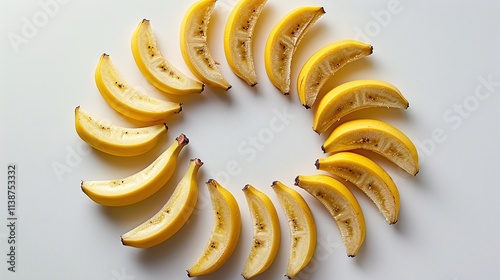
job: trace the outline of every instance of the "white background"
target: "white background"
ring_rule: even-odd
[[[347,258],[336,227],[325,209],[306,193],[301,191],[313,211],[318,229],[318,244],[315,257],[296,279],[433,279],[440,280],[497,279],[499,270],[499,187],[497,182],[499,149],[500,55],[499,18],[500,1],[370,1],[366,0],[304,1],[269,0],[256,26],[254,48],[259,85],[251,89],[230,71],[223,53],[223,29],[234,0],[219,0],[210,25],[209,46],[221,69],[234,87],[227,93],[208,88],[200,95],[181,98],[185,108],[181,114],[166,120],[171,130],[151,152],[132,159],[117,158],[89,149],[74,131],[74,108],[79,105],[99,117],[121,125],[134,125],[113,111],[101,97],[95,85],[93,74],[100,55],[105,51],[132,86],[159,98],[169,98],[148,85],[135,65],[129,48],[132,31],[143,18],[150,19],[161,51],[177,67],[189,73],[181,57],[178,37],[182,16],[192,1],[31,1],[1,1],[0,8],[0,111],[1,147],[0,162],[0,279],[187,279],[185,269],[189,268],[204,247],[212,226],[211,208],[204,181],[214,177],[232,191],[240,205],[243,224],[241,238],[232,258],[219,271],[203,279],[238,279],[250,247],[252,231],[248,210],[241,188],[248,182],[264,192],[274,201],[281,220],[282,243],[275,261],[268,271],[255,279],[281,279],[285,269],[289,246],[286,219],[270,186],[272,181],[280,180],[291,187],[297,174],[315,174],[314,161],[323,155],[319,148],[327,135],[318,136],[311,129],[313,110],[306,110],[299,104],[294,85],[301,66],[318,48],[337,40],[354,38],[370,42],[374,47],[373,55],[343,68],[327,85],[328,89],[346,81],[362,78],[383,79],[396,85],[411,103],[407,111],[379,109],[359,112],[348,118],[375,118],[389,122],[404,131],[419,147],[420,174],[410,177],[380,157],[374,158],[387,169],[399,187],[401,198],[400,218],[396,225],[390,227],[367,198],[354,190],[364,211],[367,227],[366,239],[357,257]],[[181,131],[192,140],[181,154],[177,170],[170,182],[153,197],[130,207],[108,208],[97,205],[81,192],[80,181],[125,177],[145,167],[159,155]],[[155,248],[143,250],[121,246],[120,236],[155,213],[167,200],[173,188],[186,169],[188,158],[200,157],[205,163],[199,174],[200,197],[197,211],[178,234]],[[283,96],[271,85],[264,70],[263,51],[267,35],[281,17],[300,5],[322,5],[327,12],[306,35],[295,56],[292,72],[293,91],[289,97]],[[7,222],[7,167],[9,163],[17,164],[17,273],[7,272],[8,235]],[[289,114],[282,129],[269,134],[271,121],[284,113]],[[257,151],[248,141],[252,136],[262,140]],[[254,156],[243,153],[237,147],[253,150]]]

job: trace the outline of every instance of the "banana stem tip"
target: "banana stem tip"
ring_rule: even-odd
[[[297,176],[294,181],[294,185],[299,186],[300,181],[299,176]]]
[[[216,188],[217,187],[216,180],[214,179],[208,179],[208,181],[204,183],[207,184],[208,186],[212,186]]]
[[[187,145],[189,143],[189,139],[182,133],[175,139],[177,140],[179,145]]]
[[[198,158],[193,158],[195,159],[191,159],[191,161],[194,161],[195,165],[200,166],[202,166],[204,163]]]

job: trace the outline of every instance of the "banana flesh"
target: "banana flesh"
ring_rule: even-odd
[[[294,184],[305,190],[322,203],[332,216],[339,229],[342,239],[346,248],[347,255],[350,257],[355,257],[364,240],[366,231],[363,214],[358,202],[355,197],[348,188],[334,178],[324,175],[313,175],[309,176],[297,176]]]
[[[125,116],[138,121],[152,124],[162,122],[171,115],[181,112],[182,108],[180,103],[167,101],[154,98],[144,94],[131,87],[122,77],[112,62],[109,55],[103,54],[100,59],[95,72],[95,76],[96,84],[102,96],[110,106],[118,112]]]
[[[133,204],[143,200],[149,197],[155,193],[166,184],[173,174],[176,167],[178,156],[183,147],[189,143],[189,139],[182,133],[157,159],[144,169],[134,174],[122,179],[98,181],[82,181],[81,185],[82,191],[94,201],[99,204],[106,206],[123,206]]]
[[[102,120],[97,119],[78,106],[75,110],[75,128],[77,133],[81,139],[94,148],[102,152],[116,156],[129,157],[144,154],[155,146],[162,135],[168,131],[168,127],[164,124],[155,125],[139,128],[130,128],[114,125]]]
[[[145,78],[154,86],[160,90],[169,94],[180,95],[195,93],[200,93],[205,89],[202,83],[191,78],[179,70],[166,59],[158,49],[155,37],[149,20],[145,19],[137,26],[132,38],[132,51],[135,62]]]
[[[243,189],[251,215],[253,226],[253,240],[251,249],[243,269],[242,275],[245,279],[249,279],[265,271],[273,262],[278,251],[280,243],[280,226],[278,216],[275,208],[271,200],[263,193],[250,185],[246,185]]]
[[[224,37],[224,45],[225,55],[230,67],[235,74],[246,82],[249,86],[255,86],[257,83],[257,77],[254,63],[252,43],[255,25],[267,1],[268,0],[240,0],[235,6],[230,14],[226,23]]]
[[[227,91],[231,88],[230,84],[225,78],[221,71],[216,66],[217,64],[212,57],[207,41],[208,25],[217,0],[198,0],[186,12],[181,25],[180,38],[181,49],[182,55],[188,67],[195,76],[205,84],[221,88]]]
[[[194,277],[211,273],[217,270],[229,259],[237,245],[239,239],[241,228],[241,219],[239,207],[235,198],[228,190],[224,188],[214,179],[210,179],[206,183],[208,187],[212,203],[214,218],[214,225],[208,243],[200,256],[191,268],[187,270],[188,277]]]
[[[370,45],[353,40],[344,40],[332,43],[322,48],[312,55],[306,62],[299,73],[297,87],[298,85],[298,93],[301,104],[307,108],[311,108],[315,102],[319,92],[328,79],[332,76],[341,68],[347,64],[372,54],[374,48]]]
[[[385,170],[372,160],[364,156],[350,152],[340,152],[327,157],[318,159],[315,164],[318,170],[322,170],[352,183],[365,193],[375,204],[383,215],[389,224],[395,224],[398,220],[398,215],[400,207],[400,197],[398,189],[390,176]]]
[[[307,32],[321,16],[325,14],[324,7],[311,7],[307,6],[298,8],[289,13],[277,23],[271,32],[267,40],[265,48],[265,66],[268,77],[275,87],[279,89],[283,95],[288,95],[290,92],[291,76],[291,67],[294,54],[300,42]]]
[[[290,251],[285,276],[290,279],[295,277],[310,261],[313,257],[316,245],[316,240],[317,234],[315,221],[311,211],[307,203],[301,195],[296,191],[278,181],[274,181],[272,186],[285,213],[287,217],[290,231]]]
[[[397,165],[410,174],[415,176],[418,172],[418,154],[415,146],[409,138],[405,134],[395,127],[385,122],[371,119],[359,119],[343,123],[335,128],[331,135],[327,138],[322,147],[324,153],[334,153],[344,151],[349,151],[357,149],[362,149],[372,151],[385,157]]]
[[[322,133],[343,117],[350,113],[361,109],[373,107],[398,108],[404,109],[408,108],[409,103],[395,86],[386,82],[378,80],[354,80],[356,81],[347,82],[333,89],[324,96],[320,101],[317,110],[314,115],[313,130],[320,134]]]
[[[196,177],[200,168],[204,163],[198,158],[190,160],[189,166],[183,177],[179,182],[167,203],[152,217],[140,225],[121,236],[122,244],[139,248],[147,248],[158,245],[171,237],[180,230],[190,217],[196,205],[198,196],[198,189]]]

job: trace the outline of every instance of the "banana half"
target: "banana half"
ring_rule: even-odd
[[[148,123],[155,123],[162,122],[168,117],[174,114],[181,112],[182,108],[180,103],[161,100],[146,95],[131,87],[122,77],[113,64],[109,55],[103,54],[100,59],[95,72],[95,78],[97,86],[102,96],[110,106],[118,112],[125,116],[138,121]]]
[[[347,64],[372,54],[374,48],[370,45],[353,40],[344,40],[335,42],[324,47],[312,55],[306,62],[299,73],[298,80],[298,93],[301,104],[307,108],[311,108],[315,102],[318,94],[320,90],[329,78],[335,74],[338,70]]]
[[[418,172],[418,154],[415,146],[409,138],[405,134],[395,127],[385,122],[369,119],[360,119],[349,121],[342,124],[335,128],[331,135],[327,138],[321,149],[326,153],[334,153],[344,151],[349,151],[357,149],[362,149],[372,151],[385,157],[397,165],[410,174],[415,176]]]
[[[143,200],[149,197],[155,193],[166,184],[173,174],[176,167],[178,156],[183,147],[189,143],[189,139],[182,133],[157,159],[144,169],[132,175],[122,179],[99,181],[82,181],[81,185],[82,191],[94,201],[99,204],[106,206],[123,206],[133,204]]]
[[[157,46],[156,40],[149,20],[145,19],[137,26],[131,41],[133,57],[138,67],[146,79],[153,85],[161,91],[171,94],[180,95],[194,93],[201,93],[204,89],[204,85],[198,81],[191,78],[179,70],[173,65],[162,55]]]
[[[398,189],[390,176],[386,171],[375,162],[364,156],[350,152],[340,152],[327,157],[318,159],[315,164],[318,170],[322,170],[352,183],[365,193],[375,204],[383,215],[389,224],[395,224],[398,220],[398,215],[400,207],[400,197]]]
[[[242,275],[245,279],[249,279],[267,270],[274,260],[280,244],[280,226],[278,216],[275,208],[271,200],[263,193],[250,185],[246,185],[243,190],[250,212],[253,224],[253,240],[251,249],[243,269]]]
[[[265,50],[265,66],[267,74],[271,82],[285,95],[290,94],[291,74],[291,66],[294,53],[300,42],[307,32],[321,16],[325,14],[324,7],[301,7],[294,10],[281,19],[275,26],[271,32],[266,43]]]
[[[290,279],[295,277],[311,260],[315,252],[317,234],[315,221],[311,211],[307,203],[301,195],[296,191],[278,181],[272,183],[272,187],[276,194],[284,212],[287,217],[289,226],[291,244],[287,267],[285,276]]]
[[[225,78],[220,70],[216,67],[217,63],[213,59],[207,43],[207,37],[208,25],[217,0],[199,0],[191,6],[185,14],[181,25],[180,38],[181,49],[182,55],[187,65],[193,74],[205,84],[222,88],[227,91],[232,87]]]
[[[255,86],[257,83],[257,74],[256,76],[253,54],[252,41],[255,25],[267,1],[268,0],[240,0],[234,7],[226,23],[224,37],[224,45],[225,55],[230,67],[235,74],[246,82],[249,86]]]
[[[348,82],[336,87],[326,94],[320,101],[317,110],[314,115],[313,130],[320,134],[322,133],[343,117],[350,113],[361,109],[373,107],[398,108],[404,109],[408,108],[409,103],[395,86],[386,82],[378,80],[357,80]]]
[[[196,177],[200,168],[203,164],[202,160],[196,159],[190,159],[189,167],[183,177],[179,182],[167,203],[152,217],[140,225],[121,236],[122,244],[139,248],[148,248],[159,244],[165,241],[178,232],[190,217],[196,205],[198,196],[198,189]]]
[[[97,119],[78,106],[75,110],[75,128],[77,133],[81,139],[94,148],[102,152],[113,155],[125,157],[136,156],[145,153],[154,147],[162,135],[168,131],[168,127],[164,124],[160,124],[141,128],[128,128],[115,125]]]
[[[346,248],[347,256],[355,257],[364,240],[366,231],[364,217],[360,206],[355,197],[347,187],[335,179],[325,175],[312,175],[310,176],[297,176],[295,180],[295,184],[309,193],[325,206],[334,219],[335,222],[339,229],[343,241]]]
[[[241,219],[239,207],[235,198],[228,190],[224,188],[214,179],[210,179],[206,183],[208,187],[212,203],[214,218],[214,225],[208,242],[201,255],[191,268],[187,270],[188,277],[194,277],[211,273],[217,270],[229,259],[237,245],[239,239],[241,228]]]

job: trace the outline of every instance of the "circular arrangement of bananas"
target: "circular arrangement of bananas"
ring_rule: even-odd
[[[354,151],[362,149],[378,153],[412,175],[418,173],[418,158],[416,149],[411,140],[398,129],[384,122],[371,119],[359,119],[341,123],[335,127],[321,148],[330,155],[316,160],[316,168],[327,173],[295,177],[295,184],[320,201],[327,209],[338,227],[348,256],[355,257],[365,238],[365,223],[362,210],[356,198],[342,180],[347,181],[361,190],[374,202],[389,224],[397,223],[400,204],[398,189],[389,175],[378,163]],[[120,74],[107,54],[102,54],[95,72],[96,85],[106,102],[118,112],[129,118],[147,124],[138,128],[120,127],[95,118],[80,107],[75,108],[75,125],[78,135],[93,148],[112,155],[126,157],[135,156],[149,151],[168,130],[164,119],[181,112],[182,104],[153,98],[132,88]],[[163,56],[157,46],[150,21],[145,19],[140,22],[132,37],[132,51],[135,62],[146,79],[158,89],[169,94],[181,95],[201,93],[206,85],[228,90],[232,87],[225,78],[212,57],[207,42],[207,29],[216,0],[200,0],[192,5],[185,14],[180,34],[182,55],[188,67],[197,80],[191,78],[180,71]],[[81,188],[90,199],[105,206],[124,206],[139,202],[151,196],[167,183],[176,168],[179,153],[190,141],[182,133],[157,159],[144,169],[126,178],[104,181],[82,181]],[[336,87],[321,98],[314,115],[313,130],[320,134],[326,131],[351,112],[370,107],[407,108],[409,104],[396,87],[381,80],[355,80]],[[152,247],[170,238],[186,223],[195,208],[198,196],[197,173],[203,163],[200,159],[191,159],[187,170],[168,201],[153,217],[121,236],[124,245],[142,248]],[[238,204],[231,192],[211,178],[207,183],[213,208],[214,222],[210,238],[200,256],[187,271],[188,276],[193,277],[214,272],[228,260],[237,245],[241,229],[241,218]],[[265,68],[271,83],[285,95],[291,92],[290,78],[292,58],[299,43],[306,33],[326,11],[321,7],[302,7],[292,11],[276,24],[269,36],[265,48]],[[243,187],[253,225],[253,242],[241,275],[247,280],[265,271],[275,259],[281,239],[280,226],[276,209],[267,195],[250,185]],[[297,90],[301,104],[310,109],[317,100],[319,91],[333,74],[345,65],[371,54],[373,46],[352,40],[344,40],[324,46],[308,59],[298,76]],[[276,180],[271,185],[288,220],[291,245],[285,276],[294,278],[311,260],[316,246],[316,225],[310,208],[300,193]],[[224,36],[224,48],[227,61],[233,72],[250,86],[256,86],[257,80],[252,52],[252,39],[254,27],[267,0],[240,0],[234,7],[227,21]]]

